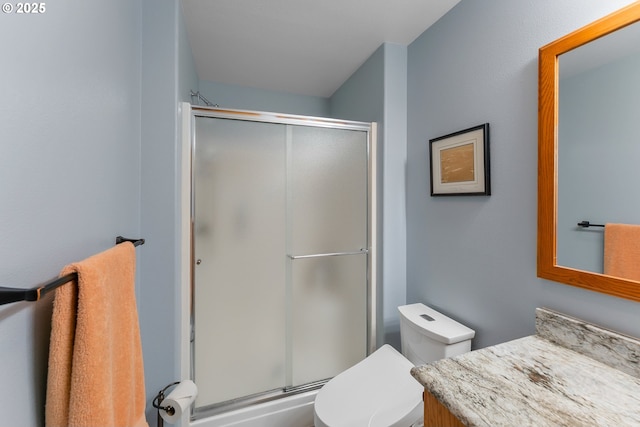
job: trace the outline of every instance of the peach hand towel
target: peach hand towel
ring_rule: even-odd
[[[56,289],[53,310],[45,416],[46,427],[78,426],[87,427],[123,427],[148,426],[145,417],[145,396],[142,352],[135,296],[135,247],[127,241],[78,263],[71,264],[63,269],[61,275],[78,272],[78,283],[68,283]]]
[[[611,224],[609,223],[605,225],[604,240],[604,274],[632,280],[640,281],[640,225],[618,224]]]

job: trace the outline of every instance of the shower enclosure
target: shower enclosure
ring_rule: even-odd
[[[375,348],[375,213],[375,169],[374,124],[307,117],[201,107],[192,107],[191,116],[191,374],[199,389],[194,412],[196,418],[321,387],[327,380],[366,357]]]

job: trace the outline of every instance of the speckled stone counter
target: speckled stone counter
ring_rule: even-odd
[[[466,426],[640,426],[640,340],[610,331],[547,309],[536,309],[536,335],[523,338],[413,368],[411,374],[454,415]]]

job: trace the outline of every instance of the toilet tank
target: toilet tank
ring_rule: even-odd
[[[471,350],[471,340],[475,335],[475,331],[467,327],[421,303],[417,303],[398,307],[400,314],[401,342],[402,354],[415,365],[420,365],[444,358],[451,357],[467,352]]]

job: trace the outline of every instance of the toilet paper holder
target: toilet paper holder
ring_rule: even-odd
[[[158,427],[163,427],[165,421],[171,424],[179,423],[183,418],[189,414],[197,396],[198,392],[197,386],[190,378],[185,380],[174,382],[168,385],[158,393],[152,402],[153,407],[157,409],[158,421]],[[169,394],[165,396],[166,391],[172,386],[176,386]]]
[[[171,387],[180,384],[179,380],[168,385],[160,391],[158,393],[155,397],[152,402],[152,406],[157,409],[157,427],[164,427],[164,421],[160,414],[160,410],[164,411],[170,415],[174,415],[176,409],[169,405],[165,406],[161,406],[162,402],[165,398],[165,392]]]

